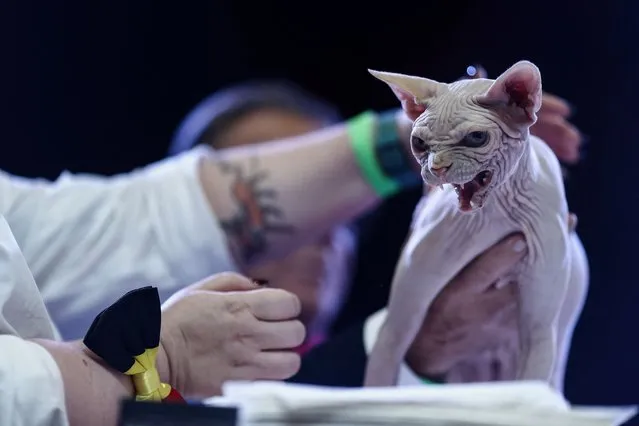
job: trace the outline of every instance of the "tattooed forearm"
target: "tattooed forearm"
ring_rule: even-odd
[[[268,250],[268,234],[293,234],[295,230],[293,226],[285,222],[284,214],[281,208],[277,206],[277,191],[267,186],[268,170],[260,170],[257,158],[253,158],[249,167],[245,170],[239,165],[227,162],[220,163],[221,171],[232,178],[229,190],[231,198],[236,206],[236,212],[229,217],[220,221],[233,249],[240,261],[246,264],[263,255]]]

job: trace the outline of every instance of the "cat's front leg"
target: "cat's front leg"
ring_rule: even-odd
[[[495,226],[477,227],[475,222],[465,216],[458,215],[453,219],[447,219],[435,224],[430,223],[414,232],[409,239],[403,251],[394,276],[386,320],[381,329],[369,358],[364,386],[392,386],[396,384],[400,364],[423,323],[429,308],[436,297],[458,272],[476,256],[490,247],[507,233]],[[472,234],[469,230],[479,231]]]
[[[563,340],[564,336],[558,336],[558,319],[566,294],[571,268],[571,258],[570,241],[565,220],[561,215],[556,215],[553,219],[535,227],[536,235],[527,235],[528,240],[535,238],[541,241],[541,251],[535,254],[531,265],[526,269],[520,282],[520,317],[522,354],[518,377],[521,380],[544,380],[552,385],[554,370],[558,361],[559,337]]]

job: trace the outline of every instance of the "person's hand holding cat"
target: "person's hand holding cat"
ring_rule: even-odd
[[[434,302],[421,329],[408,352],[406,359],[413,370],[424,377],[443,377],[447,380],[462,381],[457,376],[462,375],[468,381],[504,380],[513,377],[516,351],[520,341],[517,320],[518,287],[516,283],[508,281],[507,277],[510,271],[526,254],[524,237],[518,233],[507,237],[479,256],[462,270],[444,289]],[[576,214],[570,213],[567,219],[569,228],[574,232],[578,220]],[[483,356],[491,351],[493,361],[483,362]],[[481,380],[475,376],[482,376]]]
[[[413,371],[425,378],[443,378],[457,366],[475,358],[485,352],[506,347],[510,348],[518,347],[519,332],[517,324],[518,294],[518,285],[510,282],[506,278],[511,270],[526,255],[526,245],[523,235],[515,234],[507,237],[485,252],[468,265],[449,283],[435,300],[420,331],[415,339],[406,356],[406,361]],[[512,373],[512,365],[499,365],[498,377],[509,377]]]

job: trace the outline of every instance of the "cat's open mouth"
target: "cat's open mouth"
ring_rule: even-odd
[[[492,179],[492,172],[487,170],[486,170],[479,173],[469,182],[462,184],[452,184],[458,196],[459,205],[459,209],[466,212],[482,206],[483,199],[477,200],[473,200],[474,196],[480,191],[488,186]]]

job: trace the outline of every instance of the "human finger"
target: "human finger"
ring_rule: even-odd
[[[281,289],[269,288],[263,288],[246,294],[245,301],[249,307],[253,315],[258,319],[266,321],[279,321],[297,318],[301,312],[301,303],[298,297],[292,293]]]
[[[304,342],[306,331],[304,326],[300,320],[289,320],[280,322],[260,322],[256,325],[254,338],[257,344],[261,349],[265,350],[284,349],[295,348],[299,346]]]
[[[471,288],[477,291],[484,291],[513,268],[518,262],[522,260],[527,251],[526,243],[522,234],[516,233],[508,236],[478,256],[461,271],[451,284],[456,287]]]
[[[565,100],[555,95],[545,92],[542,95],[541,107],[540,108],[540,113],[548,113],[557,114],[564,118],[569,117],[573,112],[571,107],[569,103]]]
[[[259,286],[255,281],[237,273],[225,272],[210,276],[190,286],[190,288],[194,290],[217,291],[222,292],[241,291],[254,290]]]
[[[236,377],[241,380],[285,380],[296,374],[299,370],[301,365],[301,358],[299,354],[291,351],[264,351],[256,354],[252,359],[250,363],[239,368]]]

